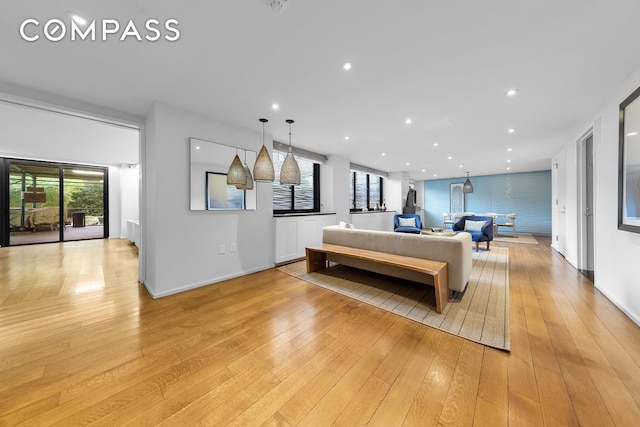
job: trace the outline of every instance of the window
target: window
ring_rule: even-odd
[[[382,207],[384,199],[383,190],[383,176],[352,169],[350,170],[351,178],[350,192],[351,200],[351,211],[361,211],[364,209],[371,210],[375,209],[377,204],[378,208]]]
[[[297,186],[285,185],[281,185],[278,179],[283,161],[286,156],[284,152],[275,149],[273,158],[274,162],[276,179],[273,184],[273,209],[275,214],[292,213],[320,212],[319,182],[320,178],[320,165],[309,159],[299,156],[295,156],[297,162],[300,168],[301,176],[301,184]]]

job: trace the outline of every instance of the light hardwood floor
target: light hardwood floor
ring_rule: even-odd
[[[0,425],[125,425],[129,426],[254,425],[373,425],[550,426],[595,425],[639,426],[640,417],[640,330],[549,246],[549,239],[540,238],[541,245],[495,244],[510,247],[510,312],[512,352],[508,353],[479,345],[305,283],[273,269],[153,301],[138,283],[136,250],[127,241],[103,240],[0,249]]]

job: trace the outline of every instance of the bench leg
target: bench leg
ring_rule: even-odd
[[[434,276],[435,297],[436,301],[436,309],[437,313],[442,314],[448,302],[450,295],[448,284],[448,266],[447,266]]]
[[[306,248],[306,260],[307,274],[312,272],[321,270],[327,267],[326,253],[313,250],[309,248]]]

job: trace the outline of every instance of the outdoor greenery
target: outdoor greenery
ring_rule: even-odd
[[[91,216],[102,216],[104,211],[103,184],[101,181],[66,179],[65,184],[64,205],[67,209],[67,216],[70,217],[73,212],[81,211]],[[59,180],[54,178],[45,178],[41,177],[37,182],[37,186],[43,188],[46,195],[46,202],[37,204],[27,203],[25,207],[58,207],[60,204],[60,189]],[[10,176],[10,207],[15,208],[21,207],[22,180],[21,176]],[[25,186],[32,186],[30,183]]]
[[[103,205],[104,197],[102,183],[97,185],[88,182],[88,185],[77,187],[72,190],[69,202],[66,204],[68,208],[68,215],[76,211],[82,211],[91,216],[99,216],[103,215]]]

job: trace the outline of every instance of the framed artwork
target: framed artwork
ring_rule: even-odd
[[[638,88],[620,104],[619,119],[619,165],[618,188],[618,229],[632,232],[640,233],[640,88]]]
[[[463,189],[464,183],[450,183],[450,213],[458,213],[465,212],[465,201]]]
[[[245,190],[241,190],[232,185],[227,185],[227,174],[215,172],[206,172],[206,190],[207,210],[240,210],[245,209],[246,199]]]

